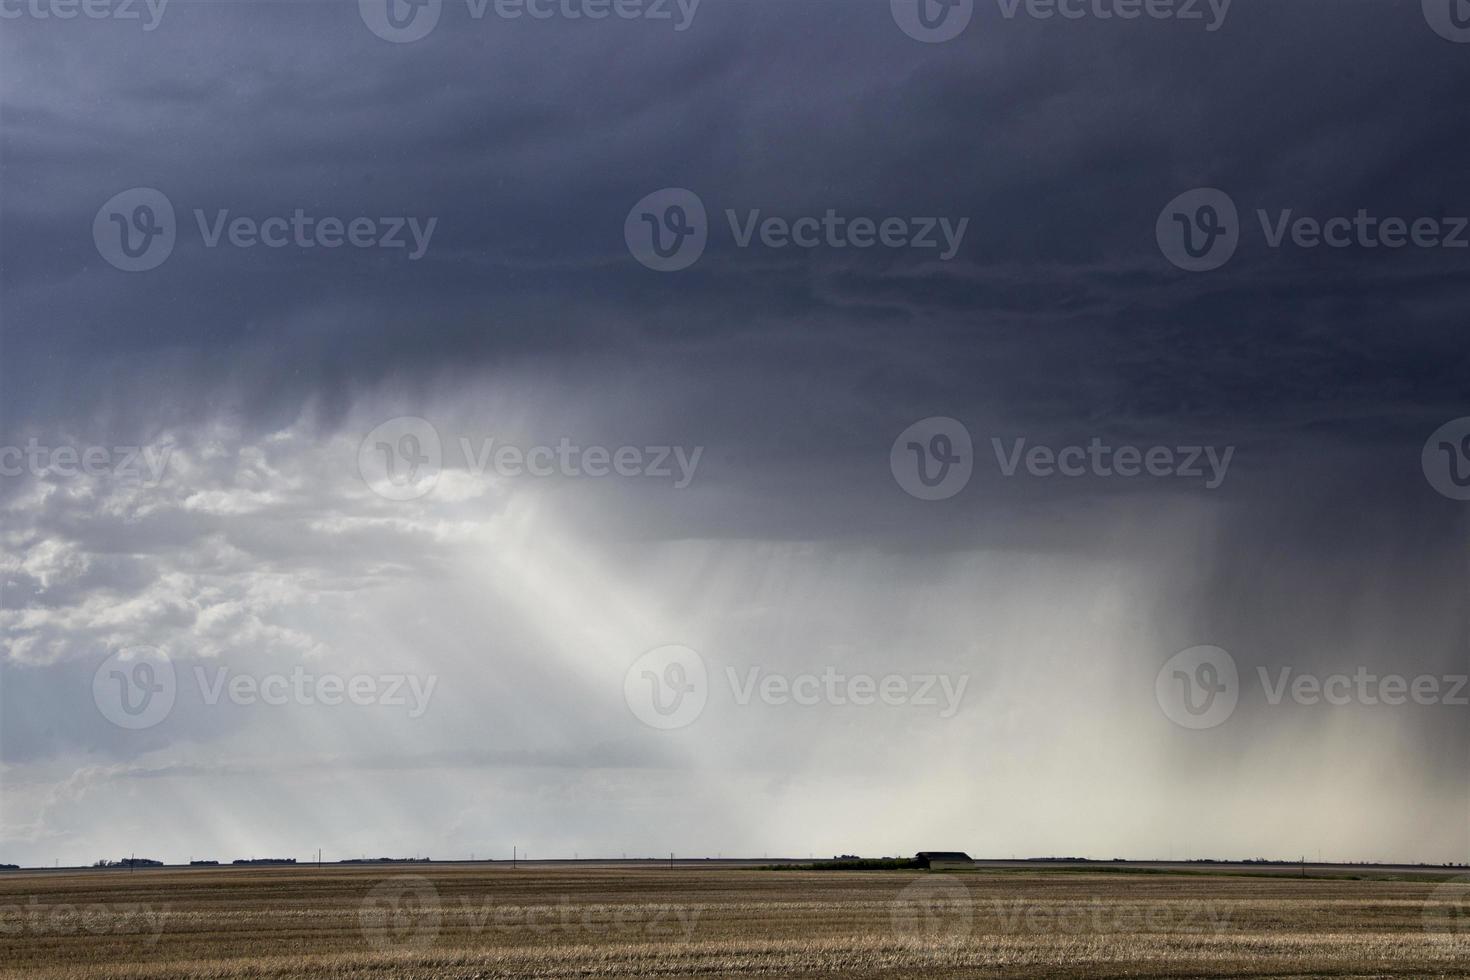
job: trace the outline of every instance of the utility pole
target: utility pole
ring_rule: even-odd
[[[513,869],[516,868],[517,862],[517,847],[513,844],[513,861],[512,863]]]
[[[675,853],[671,852],[669,858],[669,869],[672,871],[674,867],[674,854]]]

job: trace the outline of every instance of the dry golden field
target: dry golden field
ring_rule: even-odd
[[[0,977],[30,980],[85,978],[398,978],[803,976],[808,977],[1381,977],[1470,976],[1470,884],[1461,881],[1361,881],[1193,875],[1021,871],[961,873],[807,871],[677,867],[445,865],[404,868],[279,868],[26,873],[0,875]]]

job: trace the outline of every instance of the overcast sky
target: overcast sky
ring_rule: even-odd
[[[1470,861],[1470,580],[1470,342],[1468,44],[1436,0],[1241,2],[1124,19],[1104,0],[1047,19],[1001,0],[967,0],[931,29],[910,0],[632,0],[546,2],[543,19],[454,0],[340,2],[171,2],[58,20],[55,0],[0,1],[0,467],[0,862],[376,855],[821,855],[961,848],[977,854]],[[1329,245],[1297,218],[1338,222]],[[1395,705],[1391,674],[1419,691]]]

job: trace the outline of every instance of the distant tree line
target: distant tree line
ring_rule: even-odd
[[[863,858],[853,855],[839,855],[830,860],[819,860],[811,863],[795,864],[783,864],[763,866],[767,870],[833,870],[837,871],[890,870],[916,870],[925,867],[919,860],[910,858],[885,857],[879,858]]]

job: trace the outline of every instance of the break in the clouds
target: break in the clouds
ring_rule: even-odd
[[[1173,16],[1104,16],[1128,5],[961,3],[964,24],[888,2],[640,4],[638,16],[578,17],[596,4],[532,5],[547,18],[445,0],[432,25],[365,3],[173,3],[128,16],[39,16],[59,5],[9,4],[0,27],[0,316],[0,629],[0,862],[310,853],[531,854],[897,852],[950,844],[980,853],[1465,860],[1470,849],[1470,741],[1453,680],[1470,670],[1463,457],[1469,250],[1457,246],[1467,134],[1451,110],[1470,77],[1470,48],[1433,3],[1167,5]],[[1229,702],[1204,701],[1221,678],[1203,648],[1226,650],[1236,678]],[[1390,677],[1440,693],[1394,705]],[[103,710],[115,686],[145,715]],[[144,709],[138,691],[158,687],[168,708]]]

